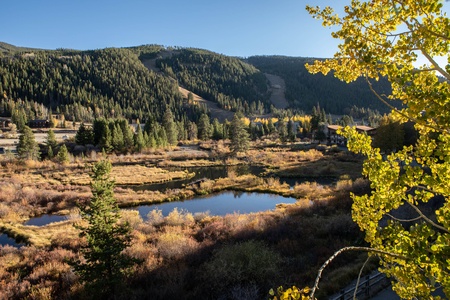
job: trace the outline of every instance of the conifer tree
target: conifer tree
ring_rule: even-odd
[[[198,125],[198,138],[201,140],[209,140],[211,136],[211,129],[210,120],[207,114],[202,114],[199,120]]]
[[[25,125],[22,130],[21,133],[17,147],[17,149],[18,155],[20,159],[28,159],[35,160],[39,159],[39,148],[32,131],[29,127]]]
[[[75,271],[80,277],[81,281],[85,283],[88,294],[93,298],[107,299],[117,294],[123,286],[123,280],[127,271],[131,268],[135,261],[122,253],[130,245],[131,237],[131,229],[128,223],[120,223],[120,211],[115,199],[113,191],[114,187],[114,181],[110,179],[109,175],[112,167],[110,161],[104,160],[97,163],[92,167],[91,182],[91,190],[93,195],[90,202],[87,206],[81,208],[82,224],[75,227],[80,230],[80,237],[85,238],[86,244],[80,249],[85,261],[76,261],[72,262]]]
[[[57,143],[55,134],[53,130],[51,129],[50,129],[47,134],[46,140],[47,152],[48,158],[53,158],[54,152],[55,148],[56,150]]]
[[[167,137],[167,140],[170,145],[174,145],[177,143],[178,133],[177,126],[173,118],[173,116],[169,108],[168,110],[167,108],[166,112],[163,117],[163,125],[165,129]]]
[[[246,151],[249,148],[250,142],[249,134],[246,128],[247,127],[242,119],[243,115],[240,113],[236,113],[231,123],[231,149],[233,153],[242,152]]]
[[[60,148],[57,155],[57,159],[60,164],[66,164],[70,161],[69,156],[69,154],[67,148],[65,144],[63,144]]]
[[[136,151],[140,153],[141,152],[142,152],[145,146],[145,142],[143,134],[141,128],[140,124],[138,124],[135,136],[134,137],[134,146]]]

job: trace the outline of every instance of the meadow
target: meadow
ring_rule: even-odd
[[[126,254],[140,261],[127,277],[127,290],[121,295],[116,295],[116,299],[167,299],[254,299],[267,298],[269,289],[284,285],[311,286],[321,264],[335,251],[345,246],[364,244],[362,236],[350,214],[350,191],[359,194],[370,192],[367,181],[356,176],[361,167],[361,159],[350,154],[330,147],[307,147],[295,144],[282,146],[254,144],[249,151],[236,157],[223,157],[224,146],[214,144],[192,153],[181,148],[162,150],[137,155],[109,156],[113,166],[111,174],[116,183],[115,196],[120,207],[131,207],[139,205],[191,199],[196,195],[210,194],[226,190],[272,193],[297,198],[296,204],[278,205],[275,210],[249,214],[230,214],[223,216],[214,216],[207,213],[197,214],[175,209],[165,217],[159,210],[150,211],[145,221],[136,211],[122,211],[122,222],[128,222],[133,228],[131,246],[126,250]],[[83,242],[73,224],[81,224],[78,206],[87,204],[91,196],[88,173],[90,166],[102,156],[98,154],[82,158],[72,158],[69,164],[63,165],[48,161],[19,163],[11,161],[3,161],[0,173],[0,229],[26,245],[19,248],[0,246],[0,299],[80,299],[89,298],[67,261],[80,257],[79,249]],[[129,186],[191,178],[194,174],[182,169],[187,166],[238,165],[259,165],[266,170],[261,177],[251,174],[241,175],[231,169],[224,178],[205,179],[201,183],[163,191],[135,190]],[[333,293],[356,277],[367,254],[346,254],[334,261],[323,277],[319,296]],[[22,223],[32,217],[48,213],[67,215],[67,220],[43,226],[27,226]],[[293,187],[281,182],[278,176],[301,178]],[[335,183],[327,185],[316,184],[315,179],[322,176],[335,178]],[[167,166],[179,166],[176,171]],[[373,268],[374,263],[365,270]]]

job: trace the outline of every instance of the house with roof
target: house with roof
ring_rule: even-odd
[[[345,145],[346,143],[346,139],[342,136],[338,134],[337,133],[338,129],[343,128],[342,126],[338,125],[328,125],[326,128],[327,132],[325,132],[327,136],[329,144],[336,145]],[[370,126],[360,125],[356,125],[355,127],[358,133],[364,133],[372,137],[376,134],[376,128],[368,127]]]
[[[28,126],[31,128],[48,128],[50,127],[50,123],[49,120],[45,119],[33,119],[35,120],[31,120],[28,122]]]

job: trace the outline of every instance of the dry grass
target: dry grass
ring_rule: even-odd
[[[166,231],[159,236],[156,245],[160,255],[165,259],[179,259],[185,256],[194,252],[198,247],[198,243],[191,237],[187,236],[177,228],[170,228],[166,228]]]

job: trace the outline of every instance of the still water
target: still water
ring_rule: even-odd
[[[226,191],[221,193],[197,197],[191,200],[174,202],[169,202],[152,205],[142,205],[131,209],[139,211],[140,216],[145,220],[148,213],[152,210],[157,209],[161,210],[164,216],[166,216],[175,208],[185,210],[193,214],[207,211],[212,215],[216,215],[223,216],[227,214],[237,213],[244,214],[270,210],[274,209],[278,203],[295,203],[297,199],[278,195],[259,193],[251,193],[235,191]]]
[[[167,189],[176,189],[183,188],[187,184],[191,182],[195,181],[199,179],[206,178],[212,180],[220,178],[226,178],[229,172],[234,172],[237,176],[249,174],[260,175],[264,171],[263,167],[243,165],[239,165],[237,166],[221,166],[203,167],[169,168],[169,170],[174,171],[180,171],[186,170],[190,173],[195,173],[194,177],[188,179],[176,180],[162,183],[124,186],[123,187],[129,188],[138,191],[146,190],[153,191],[164,191]]]

